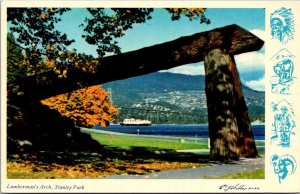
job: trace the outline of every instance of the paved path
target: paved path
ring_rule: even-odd
[[[242,172],[249,171],[257,169],[264,169],[264,158],[257,158],[255,159],[242,159],[234,164],[219,164],[211,163],[210,166],[199,168],[182,169],[176,170],[170,170],[159,172],[152,173],[144,175],[114,175],[106,177],[104,178],[109,179],[201,179],[211,177],[220,176],[228,174],[232,174]]]

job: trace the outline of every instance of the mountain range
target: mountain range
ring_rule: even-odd
[[[158,72],[145,75],[107,83],[103,85],[103,88],[110,91],[110,98],[116,106],[120,108],[119,115],[117,119],[118,121],[128,117],[139,117],[155,119],[157,123],[174,123],[171,118],[179,117],[184,117],[181,115],[186,115],[183,123],[199,123],[206,122],[205,117],[200,115],[206,115],[207,111],[206,105],[205,86],[205,77],[202,75],[187,75],[162,72]],[[243,92],[249,111],[250,116],[252,120],[257,119],[264,120],[264,92],[255,91],[246,86],[243,85]],[[197,117],[201,117],[205,118],[200,121]],[[182,121],[178,118],[176,122],[177,123]],[[160,115],[159,118],[154,118]],[[177,113],[177,116],[173,116]]]

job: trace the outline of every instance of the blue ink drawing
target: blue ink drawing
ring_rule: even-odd
[[[280,184],[282,180],[283,180],[289,175],[293,174],[296,170],[297,166],[296,161],[293,157],[287,154],[280,157],[277,155],[275,154],[271,156],[271,161],[270,161],[273,167],[274,172],[278,175],[279,181]]]
[[[285,100],[281,100],[280,102],[276,104],[272,102],[271,104],[273,113],[274,113],[272,127],[271,144],[274,145],[278,145],[284,147],[290,147],[291,143],[290,138],[291,140],[291,135],[295,135],[295,132],[293,132],[294,127],[295,129],[294,112],[293,107]]]
[[[273,93],[284,94],[290,94],[290,87],[294,82],[295,77],[293,77],[294,65],[292,59],[294,56],[286,49],[282,49],[272,57],[272,60],[275,65],[273,66],[273,70],[275,74],[276,75],[271,78],[271,90]]]
[[[289,40],[293,40],[294,32],[294,18],[291,9],[287,9],[282,7],[282,8],[279,9],[273,12],[270,16],[271,34],[274,39],[278,39],[282,44],[286,44]]]

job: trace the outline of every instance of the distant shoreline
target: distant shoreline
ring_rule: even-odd
[[[109,135],[117,135],[126,137],[141,138],[147,138],[158,139],[175,140],[181,139],[193,141],[205,141],[205,142],[209,139],[206,137],[196,137],[198,138],[190,137],[184,137],[172,136],[154,135],[143,135],[124,133],[110,131],[106,131],[97,129],[93,129],[81,127],[81,132],[91,134],[91,133]],[[255,142],[265,142],[265,140],[255,140]]]
[[[152,125],[172,125],[170,126],[174,125],[178,125],[193,126],[197,126],[195,125],[204,126],[208,126],[208,123],[204,124],[206,123],[196,124],[158,124],[152,123]],[[251,125],[265,125],[265,123],[263,122],[261,123],[251,123]],[[118,123],[112,123],[109,125],[121,125]]]
[[[115,132],[131,134],[143,135],[166,136],[180,137],[187,138],[208,138],[209,136],[209,129],[208,124],[191,124],[187,125],[183,124],[153,124],[155,125],[147,126],[130,126],[112,125],[108,126],[110,127],[105,128],[96,125],[92,129],[107,131],[111,132]],[[265,125],[263,124],[256,124],[252,125],[252,130],[254,134],[254,139],[259,140],[265,139]]]

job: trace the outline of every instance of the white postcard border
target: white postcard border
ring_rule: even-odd
[[[130,192],[147,193],[151,192],[170,193],[175,193],[227,192],[300,192],[300,187],[298,183],[300,179],[300,138],[299,124],[300,118],[300,92],[297,91],[288,96],[282,95],[276,95],[270,92],[270,79],[273,73],[272,66],[271,57],[282,45],[271,37],[270,32],[270,14],[276,10],[282,7],[292,8],[294,14],[295,24],[295,38],[285,46],[295,54],[295,74],[298,78],[295,84],[299,87],[300,75],[300,56],[299,52],[300,36],[300,1],[213,1],[194,1],[92,1],[5,1],[1,2],[1,191],[9,193],[21,193],[56,192],[63,193],[67,192],[76,193],[76,192],[85,193],[101,192],[106,193],[123,193]],[[125,180],[83,179],[56,179],[52,180],[46,179],[7,179],[6,176],[6,82],[6,70],[5,66],[6,62],[6,8],[9,7],[30,7],[51,6],[74,7],[175,7],[195,7],[218,8],[266,8],[265,26],[266,30],[265,50],[265,64],[266,72],[265,76],[266,92],[266,121],[265,125],[266,129],[265,148],[265,179],[237,180],[196,179],[140,180]],[[287,149],[281,149],[275,146],[271,146],[269,142],[271,136],[272,118],[268,117],[271,113],[271,102],[280,100],[284,98],[288,99],[295,107],[296,113],[296,132],[294,146]],[[282,183],[278,183],[278,177],[274,172],[270,162],[270,157],[274,154],[282,155],[287,154],[293,155],[297,160],[299,166],[295,173],[291,175]],[[68,185],[75,188],[71,190],[41,189],[41,185],[51,185],[53,189],[57,185]],[[225,190],[223,185],[232,186],[243,185],[248,190],[241,190],[235,189],[229,190]],[[32,186],[32,189],[9,189],[9,185]],[[85,189],[75,189],[83,186]]]

